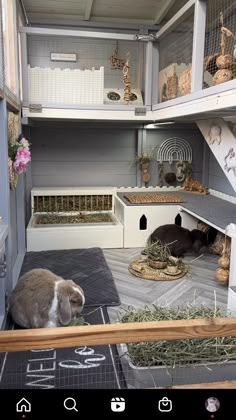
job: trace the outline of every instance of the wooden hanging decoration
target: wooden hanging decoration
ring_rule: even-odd
[[[117,42],[116,48],[113,54],[110,58],[111,65],[111,69],[123,69],[123,68],[125,64],[125,60],[124,60],[119,57],[118,48],[118,44]]]
[[[142,163],[142,177],[143,181],[145,184],[149,182],[150,178],[149,169],[149,163]]]
[[[125,64],[123,68],[123,81],[125,86],[124,89],[124,100],[126,104],[129,104],[131,92],[131,84],[129,72],[130,67],[129,64],[130,56],[130,52],[128,52],[126,56],[126,60]]]

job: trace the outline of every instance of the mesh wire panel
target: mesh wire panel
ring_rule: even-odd
[[[156,361],[156,366],[140,366],[131,360],[129,351],[126,345],[93,345],[73,348],[56,349],[52,348],[19,352],[0,353],[0,389],[127,389],[138,389],[153,388],[227,381],[236,379],[235,361],[226,361],[219,363],[206,362],[200,363],[193,363],[186,366],[178,367],[178,353],[176,349],[176,367],[165,366],[157,356],[150,356],[150,362]],[[147,344],[155,344],[143,342],[139,343],[129,344],[129,348],[142,346],[147,353]],[[173,359],[173,352],[169,357]],[[140,350],[139,359],[141,354]]]
[[[2,19],[2,4],[1,0],[0,1],[0,90],[3,91],[4,83],[4,70],[3,49],[3,36]]]
[[[1,51],[0,66],[2,58],[2,76],[0,76],[0,89],[2,84],[3,88],[5,97],[18,109],[20,104],[18,97],[18,71],[17,54],[16,33],[14,17],[15,12],[14,7],[14,0],[5,1],[7,0],[1,0],[1,11],[2,15],[1,24],[1,37],[0,41],[1,47]],[[11,24],[13,19],[13,25]]]
[[[205,80],[204,87],[215,85],[234,79],[236,76],[236,0],[209,0],[207,3],[207,13],[206,32],[204,60]]]
[[[32,103],[41,103],[52,104],[56,103],[71,104],[101,104],[105,103],[114,104],[124,104],[124,81],[122,69],[127,58],[127,54],[130,53],[129,66],[129,74],[131,86],[131,92],[135,93],[137,98],[131,97],[130,102],[135,104],[142,103],[143,69],[144,44],[125,41],[121,41],[94,39],[90,39],[48,36],[38,36],[28,36],[28,67],[29,89],[29,101]],[[74,53],[74,61],[66,61],[59,57],[58,62],[51,59],[51,53],[62,54]],[[108,91],[115,92],[107,97]]]
[[[191,92],[191,71],[192,53],[193,35],[194,13],[192,12],[174,30],[162,39],[160,41],[160,60],[159,83],[159,101],[161,102],[181,96]]]

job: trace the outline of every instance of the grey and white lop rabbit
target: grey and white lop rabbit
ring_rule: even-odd
[[[24,328],[35,328],[65,326],[68,325],[71,321],[79,316],[83,308],[85,301],[84,292],[78,285],[71,280],[66,280],[58,276],[49,270],[39,268],[30,271],[21,276],[16,286],[12,292],[9,299],[9,311],[15,323]]]

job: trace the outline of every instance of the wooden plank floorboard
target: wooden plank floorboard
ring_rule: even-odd
[[[189,255],[184,258],[184,262],[191,265],[191,273],[188,275],[178,280],[166,281],[155,281],[143,279],[133,276],[128,270],[129,263],[135,259],[139,259],[142,248],[132,248],[128,249],[105,249],[103,250],[107,263],[111,270],[120,296],[121,303],[120,307],[114,307],[108,308],[109,315],[112,322],[116,322],[118,313],[130,306],[142,309],[146,306],[151,307],[152,304],[171,307],[180,306],[187,303],[203,304],[213,306],[216,297],[216,304],[226,309],[227,301],[227,288],[217,283],[214,277],[215,272],[218,267],[217,262],[219,256],[210,254],[206,254],[197,260],[193,261],[196,257],[195,255]]]

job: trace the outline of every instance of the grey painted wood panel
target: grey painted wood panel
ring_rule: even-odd
[[[33,186],[97,186],[101,185],[122,186],[135,186],[137,166],[135,162],[137,135],[136,129],[129,130],[107,129],[103,127],[82,129],[78,127],[57,129],[41,128],[31,128],[32,155],[32,182]]]
[[[80,176],[76,175],[72,177],[67,175],[67,177],[58,175],[49,177],[48,175],[34,176],[32,178],[33,186],[38,187],[45,187],[49,186],[56,187],[65,187],[70,186],[75,187],[79,187],[108,186],[114,187],[116,186],[120,187],[135,186],[136,184],[136,176],[130,176],[128,184],[127,184],[127,176],[120,175],[112,176],[106,176],[101,175],[98,179],[95,173],[89,176],[87,170],[86,173]]]

